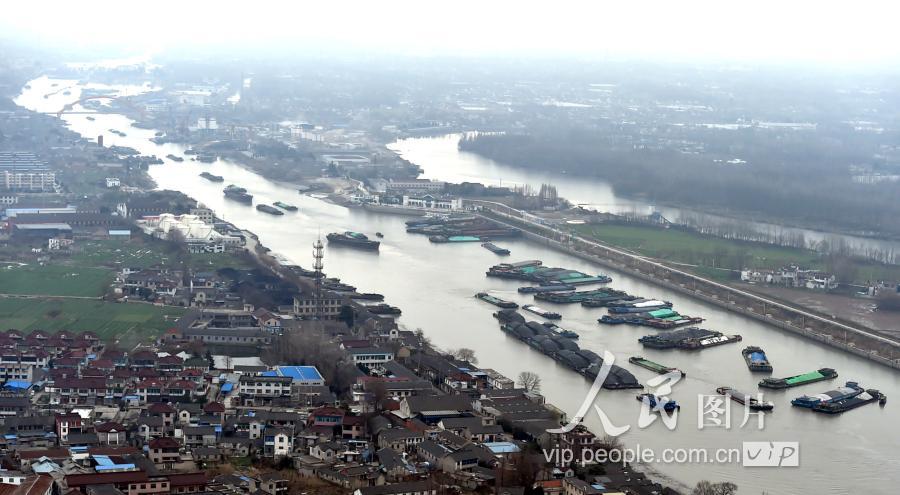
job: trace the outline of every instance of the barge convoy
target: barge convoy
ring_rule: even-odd
[[[770,411],[774,409],[774,403],[770,401],[764,401],[759,398],[743,393],[729,387],[723,387],[725,386],[716,388],[717,393],[725,396],[738,403],[747,407],[751,410],[758,411]]]
[[[772,372],[773,368],[768,359],[764,351],[760,348],[756,346],[748,346],[742,350],[742,354],[750,371],[755,372]]]
[[[526,321],[524,317],[515,310],[503,309],[493,314],[501,324],[501,330],[585,377],[590,380],[595,380],[603,365],[603,361],[601,357],[592,351],[585,349],[580,349],[577,343],[571,338],[565,337],[560,328],[552,323],[546,322]],[[611,365],[610,371],[602,386],[607,389],[639,389],[644,388],[629,371],[617,365]]]
[[[828,368],[820,368],[822,369],[807,373],[784,378],[766,378],[759,382],[758,386],[762,388],[779,389],[784,389],[836,378],[838,374],[834,369]]]
[[[514,302],[501,299],[484,292],[480,292],[475,295],[475,297],[481,300],[489,303],[501,308],[509,309],[513,309],[518,308],[518,304]]]
[[[365,235],[361,233],[349,231],[341,233],[329,233],[326,237],[329,243],[332,244],[341,245],[366,250],[378,251],[381,243],[378,241],[371,240]]]

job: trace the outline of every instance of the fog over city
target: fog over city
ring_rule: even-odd
[[[897,492],[900,372],[900,5],[884,1],[473,1],[84,1],[14,2],[0,8],[0,495],[546,495],[698,495],[893,494]]]

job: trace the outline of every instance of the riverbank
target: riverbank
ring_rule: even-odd
[[[526,236],[543,244],[584,259],[627,272],[633,276],[773,326],[803,336],[895,369],[900,369],[900,342],[823,316],[814,314],[706,279],[594,242],[571,236],[538,223],[529,222],[522,214],[505,206],[501,209],[492,209],[492,205],[485,205],[483,212],[486,217],[520,229]]]

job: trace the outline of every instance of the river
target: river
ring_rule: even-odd
[[[642,349],[636,338],[655,331],[625,326],[599,326],[595,320],[604,312],[570,305],[553,307],[564,315],[561,325],[581,334],[580,346],[598,352],[609,350],[644,383],[655,374],[624,362],[635,354],[685,370],[688,376],[675,386],[672,396],[683,405],[676,430],[670,431],[658,420],[645,430],[637,427],[639,405],[632,391],[601,391],[597,403],[617,426],[632,425],[622,439],[626,446],[654,449],[659,456],[667,448],[740,448],[742,441],[797,441],[800,445],[800,468],[743,468],[737,463],[655,463],[645,466],[659,477],[689,486],[702,479],[734,481],[742,494],[792,494],[895,493],[900,469],[897,428],[900,423],[900,407],[890,402],[900,397],[900,375],[890,369],[777,330],[761,323],[665,290],[618,272],[606,272],[614,278],[612,286],[630,293],[670,300],[681,313],[706,317],[705,327],[743,335],[743,343],[716,347],[697,353]],[[257,234],[264,245],[309,268],[312,243],[320,234],[348,229],[385,234],[380,254],[328,247],[324,258],[326,272],[366,291],[379,292],[404,311],[398,321],[409,329],[420,328],[441,348],[469,347],[475,350],[480,366],[493,368],[513,379],[525,369],[540,374],[543,393],[550,402],[573,415],[591,385],[580,376],[501,332],[491,313],[495,308],[471,297],[482,289],[523,304],[532,301],[516,292],[517,282],[485,278],[484,270],[502,260],[474,243],[460,245],[432,244],[423,236],[406,234],[403,217],[350,210],[310,197],[225,160],[206,165],[188,160],[180,164],[166,160],[165,164],[149,168],[159,188],[182,191],[214,209],[218,215]],[[725,385],[756,394],[759,376],[749,373],[739,351],[746,345],[759,345],[767,351],[778,376],[787,376],[827,366],[839,370],[840,379],[784,391],[766,393],[777,404],[760,431],[753,422],[739,429],[740,417],[731,428],[697,428],[697,395],[715,393],[715,387]],[[156,145],[149,140],[155,131],[134,128],[124,115],[96,114],[93,122],[81,114],[63,115],[67,127],[91,139],[103,133],[105,143],[132,147],[147,155],[183,154],[184,147],[176,144]],[[886,408],[871,404],[840,416],[827,416],[789,406],[790,397],[832,389],[847,380],[858,380],[863,386],[880,389],[890,397]],[[197,175],[208,170],[248,189],[257,202],[283,201],[298,205],[300,211],[277,218],[223,198],[221,184],[210,183]],[[525,240],[501,241],[513,253],[509,260],[542,259],[548,266],[563,266],[594,273],[604,272],[601,267]],[[53,112],[79,97],[77,86],[69,96],[42,97],[53,90],[47,78],[34,79],[16,100],[19,105],[38,111]],[[591,412],[584,421],[595,432],[603,431],[598,417]],[[445,160],[439,164],[446,172],[472,165]],[[108,133],[110,127],[128,133],[125,138]],[[479,177],[490,177],[493,170],[482,170]]]
[[[846,247],[850,252],[863,256],[873,252],[886,253],[900,252],[900,242],[810,229],[790,227],[766,222],[734,218],[691,209],[657,204],[618,196],[610,184],[598,178],[574,176],[551,168],[541,171],[509,166],[470,152],[460,151],[457,146],[463,134],[449,134],[435,137],[422,137],[402,139],[388,145],[389,149],[422,168],[424,178],[458,183],[466,181],[492,185],[518,186],[529,185],[536,191],[542,183],[555,185],[560,196],[578,205],[599,211],[621,214],[647,214],[659,212],[671,221],[693,225],[740,225],[747,229],[765,234],[772,238],[795,238],[801,234],[808,245],[812,246],[822,242]]]

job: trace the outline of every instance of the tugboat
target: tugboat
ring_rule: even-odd
[[[284,215],[284,212],[278,209],[268,205],[264,204],[258,204],[256,207],[257,210],[266,213],[273,215],[278,216]]]
[[[773,368],[767,358],[765,353],[761,348],[754,346],[748,346],[742,350],[742,354],[749,369],[753,372],[772,372]]]
[[[228,185],[223,191],[226,198],[230,199],[247,204],[252,204],[252,200],[253,196],[247,193],[245,188],[240,187],[233,185]]]
[[[213,182],[224,182],[224,177],[215,175],[208,172],[203,172],[198,175],[202,177]]]
[[[297,211],[298,207],[279,201],[277,201],[272,204],[275,206],[281,208],[287,211]]]
[[[856,396],[866,391],[856,383],[858,382],[848,381],[845,386],[819,394],[813,395],[806,395],[793,399],[790,403],[794,406],[808,408],[813,408],[821,404],[846,400]]]
[[[370,240],[365,234],[349,231],[341,233],[331,233],[326,236],[329,243],[333,243],[339,245],[344,245],[361,249],[378,251],[381,242]]]
[[[501,308],[512,309],[518,308],[518,304],[514,302],[501,299],[490,295],[484,292],[480,292],[475,295],[475,297],[489,303]]]
[[[87,116],[86,119],[90,121],[95,121],[95,118],[91,116]]]
[[[551,320],[558,320],[562,318],[560,314],[541,308],[537,306],[528,304],[523,306],[522,305],[522,309],[538,315]]]
[[[828,368],[822,368],[816,371],[784,378],[766,378],[759,382],[758,386],[764,388],[783,389],[836,378],[838,374],[834,369]]]
[[[541,324],[547,328],[556,335],[566,338],[575,340],[579,339],[579,335],[575,332],[561,327],[553,323],[549,322],[545,322]]]
[[[385,236],[380,232],[376,232],[376,234],[375,234],[377,238],[382,238]]]
[[[661,402],[660,398],[654,394],[650,393],[645,393],[639,394],[636,397],[639,402],[646,402],[652,410],[657,409],[657,404]],[[666,412],[672,412],[680,409],[680,404],[679,406],[675,400],[669,400],[662,405],[661,409]]]
[[[716,389],[717,393],[723,395],[740,404],[745,405],[750,409],[756,411],[770,411],[774,409],[774,404],[770,401],[761,401],[755,397],[743,393],[728,387],[723,386]]]

